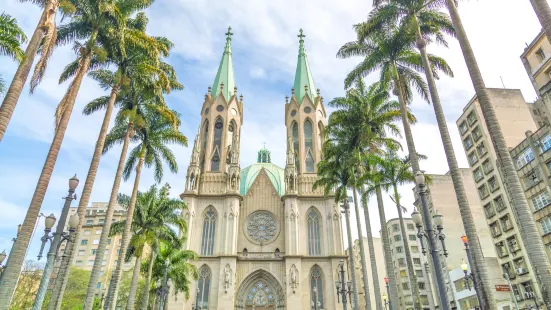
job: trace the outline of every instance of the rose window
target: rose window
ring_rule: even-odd
[[[253,242],[262,244],[266,244],[274,240],[277,235],[278,231],[278,226],[277,221],[275,217],[272,213],[265,211],[258,211],[253,213],[249,216],[247,221],[245,233],[249,240]]]

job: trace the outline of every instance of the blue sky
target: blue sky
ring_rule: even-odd
[[[185,89],[167,96],[168,105],[182,113],[181,130],[192,142],[200,120],[199,113],[207,87],[213,83],[223,49],[227,27],[231,24],[234,34],[232,44],[236,84],[244,99],[244,122],[241,143],[241,166],[245,167],[256,161],[256,153],[265,141],[271,151],[273,162],[283,167],[285,157],[284,98],[292,87],[298,51],[298,29],[304,28],[306,48],[315,83],[327,102],[344,94],[343,78],[360,59],[340,60],[335,57],[338,47],[355,38],[351,25],[366,18],[370,8],[370,0],[282,0],[278,1],[244,0],[157,0],[147,12],[150,20],[148,31],[152,34],[166,36],[175,43],[175,49],[168,60],[176,69]],[[53,117],[55,108],[67,88],[67,84],[58,85],[57,81],[63,67],[76,57],[69,47],[60,47],[54,52],[46,77],[33,96],[25,88],[0,148],[0,250],[9,251],[17,226],[23,220],[53,135]],[[521,89],[526,100],[533,101],[536,96],[519,58],[524,48],[539,32],[540,26],[528,1],[507,0],[461,1],[460,11],[488,87],[502,87],[501,76],[506,87]],[[82,182],[76,192],[80,196],[102,118],[101,114],[84,117],[81,112],[85,104],[95,98],[106,94],[93,80],[84,79],[60,154],[42,208],[44,214],[59,213],[68,187],[67,180],[76,173]],[[451,39],[449,49],[430,45],[428,51],[447,59],[455,73],[455,78],[444,78],[437,82],[460,165],[467,166],[455,123],[463,107],[474,94],[458,44]],[[420,122],[413,128],[418,151],[430,157],[421,167],[429,173],[444,173],[448,171],[432,108],[417,98],[411,107]],[[120,150],[114,149],[102,159],[90,201],[107,202]],[[15,17],[29,37],[40,16],[40,10],[31,4],[10,0],[3,0],[1,10]],[[164,182],[170,182],[175,197],[183,191],[191,148],[173,147],[181,171],[174,175],[166,174]],[[0,74],[9,83],[17,65],[3,56],[0,60]],[[35,259],[44,224],[40,219],[28,258]],[[139,189],[145,190],[154,182],[151,172],[146,170]],[[405,206],[413,202],[410,185],[402,188]],[[373,231],[379,231],[378,215],[372,212]],[[121,192],[130,193],[132,182],[122,183]],[[388,200],[388,219],[396,215]],[[375,74],[367,81],[375,81]]]

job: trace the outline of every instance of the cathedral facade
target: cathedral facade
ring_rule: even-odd
[[[249,310],[312,309],[315,302],[318,309],[337,309],[343,306],[337,302],[335,283],[338,279],[337,270],[341,261],[345,259],[340,212],[332,197],[324,195],[323,188],[314,189],[313,185],[317,178],[316,167],[322,156],[323,132],[327,117],[320,91],[315,88],[304,46],[304,36],[301,29],[299,37],[299,54],[293,91],[280,110],[285,114],[286,133],[287,141],[286,166],[279,167],[272,163],[270,153],[265,147],[259,151],[256,164],[240,169],[240,141],[247,138],[241,127],[243,123],[243,96],[238,97],[233,71],[230,28],[221,62],[212,88],[208,89],[201,111],[201,124],[194,142],[193,151],[187,172],[185,189],[181,196],[188,208],[182,213],[188,224],[187,248],[199,254],[201,259],[194,261],[199,273],[198,281],[192,280],[190,298],[179,297],[169,299],[168,310],[197,309],[245,309]]]

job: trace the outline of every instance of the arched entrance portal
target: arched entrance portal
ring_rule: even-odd
[[[277,279],[270,273],[265,270],[259,269],[247,276],[240,286],[236,298],[236,309],[243,310],[280,310],[285,309],[285,294],[281,285]]]

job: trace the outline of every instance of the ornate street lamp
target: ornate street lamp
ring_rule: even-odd
[[[382,297],[384,302],[384,309],[387,310],[387,305],[389,304],[388,297],[386,293],[383,293]]]
[[[418,236],[421,243],[423,254],[426,253],[424,246],[423,239],[424,236],[428,241],[428,248],[430,252],[436,275],[437,285],[441,303],[442,310],[448,310],[450,305],[448,299],[445,280],[442,268],[441,258],[439,254],[439,250],[437,246],[437,237],[441,242],[444,253],[447,257],[447,253],[444,241],[445,237],[442,232],[443,228],[443,219],[441,215],[437,214],[434,215],[432,221],[430,216],[429,209],[426,199],[426,189],[425,176],[423,172],[417,171],[415,174],[415,179],[421,203],[421,208],[422,214],[414,210],[412,218],[418,229]],[[435,233],[432,223],[434,223],[439,233]],[[422,231],[424,221],[426,225],[424,228],[425,232]]]
[[[344,260],[341,260],[339,266],[337,270],[337,274],[340,274],[340,280],[335,281],[337,296],[337,300],[339,304],[341,299],[342,299],[343,306],[343,310],[347,310],[347,302],[352,300],[351,296],[352,294],[352,283],[349,281],[345,282]],[[351,306],[352,310],[355,307]],[[348,294],[348,300],[346,299]]]
[[[385,277],[384,279],[386,287],[387,293],[388,296],[390,297],[389,281],[388,277]],[[392,310],[392,307],[391,302],[389,297],[388,304],[388,306],[390,310]],[[385,303],[386,305],[386,302]]]
[[[467,256],[469,264],[465,263],[466,262],[462,261],[461,267],[465,275],[465,279],[466,279],[469,290],[471,289],[469,279],[471,279],[476,293],[479,304],[479,306],[482,306],[482,299],[479,291],[478,284],[476,280],[475,276],[471,268],[471,271],[469,275],[468,273],[468,269],[469,265],[472,266],[472,262],[469,244],[468,245],[468,240],[467,236],[462,236],[461,239],[465,247],[465,249]]]

